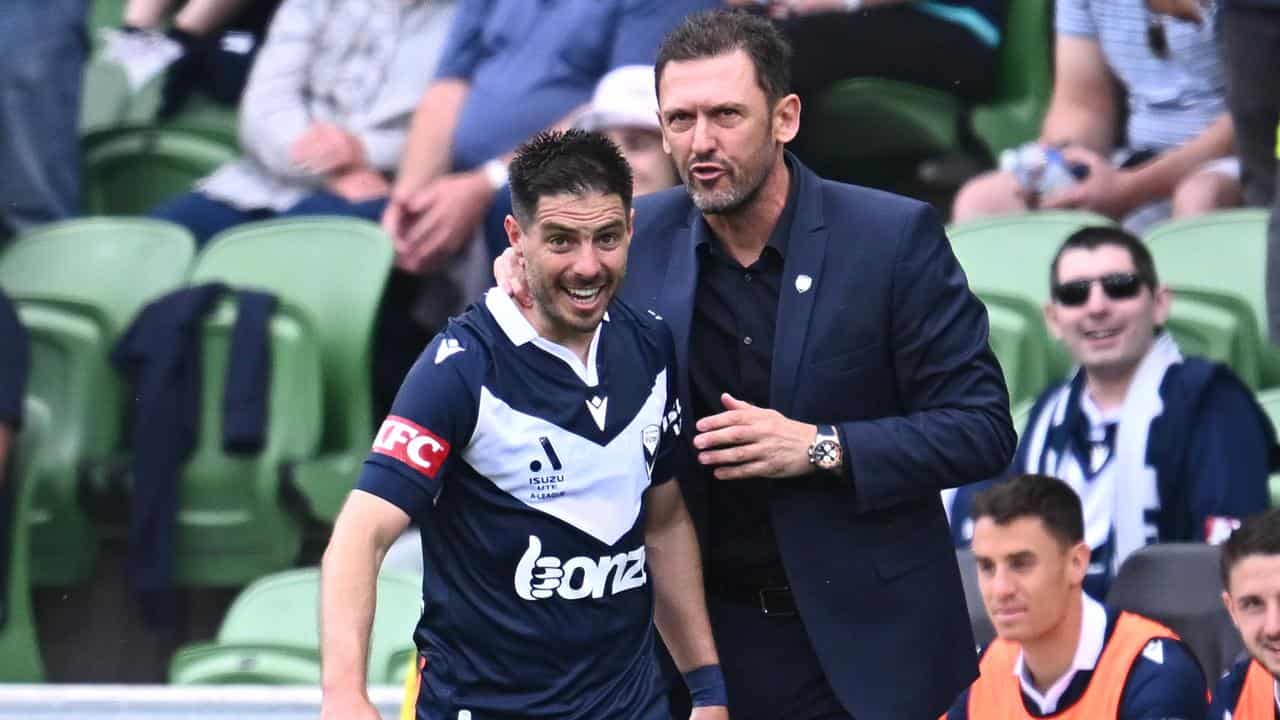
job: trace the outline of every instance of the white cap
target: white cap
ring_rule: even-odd
[[[655,130],[660,129],[657,117],[658,107],[655,89],[655,79],[654,68],[649,65],[629,65],[614,69],[601,78],[597,85],[590,105],[578,118],[575,125],[582,130],[597,131],[617,127],[636,127]]]

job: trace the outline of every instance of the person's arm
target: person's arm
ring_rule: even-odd
[[[693,525],[677,482],[668,481],[648,489],[646,496],[645,544],[647,562],[654,589],[654,621],[679,671],[688,678],[697,676],[689,673],[707,672],[717,674],[719,661],[706,609],[699,549]],[[728,713],[721,704],[702,704],[695,707],[695,718],[721,717],[710,713],[715,707]],[[700,702],[698,688],[691,688],[695,704]]]
[[[1132,667],[1122,695],[1118,720],[1205,720],[1207,712],[1207,693],[1206,682],[1198,662],[1187,647],[1180,641],[1168,639],[1155,639],[1149,643]]]
[[[366,684],[369,643],[376,602],[376,578],[383,559],[390,545],[409,525],[409,517],[401,508],[381,498],[357,489],[351,493],[337,519],[321,565],[320,623],[322,670],[322,717],[326,720],[374,720],[381,717],[368,698]]]
[[[178,28],[192,35],[205,36],[222,29],[251,0],[187,0],[179,12],[175,15],[173,23]]]
[[[1206,534],[1213,518],[1220,518],[1229,526],[1232,522],[1265,510],[1269,505],[1268,481],[1274,433],[1264,412],[1257,404],[1249,390],[1235,378],[1224,374],[1215,378],[1196,409],[1184,466],[1189,470],[1188,486],[1193,536],[1184,538],[1163,538],[1167,540],[1199,541],[1209,539]]]
[[[1133,208],[1155,201],[1169,198],[1179,183],[1209,161],[1233,153],[1234,133],[1233,123],[1229,113],[1224,112],[1197,136],[1170,151],[1162,153],[1151,160],[1137,167],[1120,171],[1122,191],[1128,205]]]
[[[1082,146],[1101,154],[1109,153],[1115,142],[1117,116],[1114,82],[1096,38],[1060,33],[1055,38],[1055,65],[1053,89],[1039,139],[1043,143],[1053,145],[1073,144]]]
[[[314,173],[299,166],[292,156],[293,144],[312,126],[312,120],[307,107],[305,90],[310,65],[325,18],[323,5],[313,0],[285,0],[277,10],[248,78],[238,115],[240,144],[244,151],[277,176],[300,180],[315,179]]]

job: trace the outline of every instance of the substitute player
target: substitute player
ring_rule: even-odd
[[[1221,562],[1224,587],[1223,599],[1229,613],[1241,636],[1249,656],[1239,662],[1218,682],[1210,712],[1210,720],[1275,720],[1280,717],[1280,684],[1275,679],[1280,673],[1280,509],[1274,509],[1245,520],[1222,545]]]
[[[514,214],[506,218],[507,233],[523,264],[535,303],[522,309],[501,291],[491,291],[432,341],[406,379],[336,525],[323,561],[321,606],[324,718],[377,718],[365,692],[367,648],[374,605],[375,574],[388,545],[412,522],[421,528],[424,556],[424,612],[414,634],[423,668],[416,709],[419,720],[542,718],[666,720],[668,711],[654,652],[655,623],[695,698],[694,719],[727,719],[723,680],[706,615],[696,537],[677,484],[670,482],[685,454],[672,339],[659,319],[612,300],[625,274],[632,224],[630,171],[615,146],[599,134],[572,131],[539,135],[519,149],[509,171]]]

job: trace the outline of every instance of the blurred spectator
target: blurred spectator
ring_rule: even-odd
[[[1275,455],[1275,431],[1249,389],[1225,366],[1201,358],[1184,358],[1173,338],[1161,328],[1169,316],[1171,294],[1159,281],[1150,253],[1137,238],[1113,226],[1079,230],[1064,242],[1051,267],[1052,298],[1043,311],[1052,333],[1063,342],[1080,369],[1066,382],[1050,387],[1037,399],[1015,456],[1012,472],[1044,473],[1064,480],[1081,496],[1085,510],[1085,539],[1093,553],[1084,587],[1093,597],[1102,598],[1115,571],[1130,553],[1151,542],[1223,540],[1241,519],[1268,506],[1267,480]],[[960,545],[969,539],[972,529],[965,521],[976,487],[957,489],[952,505],[953,531]]]
[[[819,97],[834,83],[852,77],[881,77],[935,88],[970,102],[983,99],[994,90],[997,55],[1004,23],[1007,0],[762,0],[726,0],[726,5],[764,6],[776,19],[793,46],[792,70],[793,88],[807,106],[816,110]],[[791,147],[803,158],[821,138],[807,136],[802,123],[801,133]]]
[[[435,0],[347,2],[340,0],[286,0],[281,6],[251,74],[240,110],[240,143],[246,154],[199,182],[195,191],[182,195],[153,210],[151,215],[187,226],[202,244],[219,231],[241,223],[280,215],[341,214],[377,219],[389,187],[386,175],[396,167],[407,133],[410,117],[437,60],[453,5]]]
[[[5,0],[0,16],[0,45],[6,56],[0,63],[0,249],[8,237],[36,224],[69,217],[79,212],[80,196],[78,120],[83,69],[87,53],[85,33],[86,0]]]
[[[981,654],[979,678],[962,694],[942,720],[1057,716],[1087,718],[1204,720],[1206,713],[1206,682],[1194,655],[1172,630],[1137,614],[1108,609],[1081,591],[1090,558],[1080,501],[1063,482],[1041,475],[1023,475],[988,490],[975,499],[973,549],[982,601],[998,636]]]
[[[1016,212],[1035,207],[1087,209],[1122,220],[1133,232],[1170,215],[1184,217],[1239,203],[1239,165],[1232,153],[1232,121],[1225,108],[1225,78],[1210,17],[1202,25],[1167,23],[1134,0],[1059,0],[1056,4],[1056,37],[1054,90],[1038,144],[1050,154],[1047,170],[1040,163],[1027,170],[1024,153],[1013,153],[1009,168],[977,177],[962,188],[954,203],[954,219],[960,221],[980,216]],[[1116,83],[1127,93],[1127,125],[1123,137],[1118,135],[1120,110],[1115,92]]]
[[[1209,716],[1210,720],[1270,720],[1280,716],[1278,695],[1280,668],[1280,650],[1275,645],[1280,629],[1276,621],[1280,614],[1280,509],[1272,509],[1260,515],[1247,519],[1222,546],[1221,561],[1224,603],[1240,635],[1247,652],[1219,681],[1213,695]]]
[[[253,61],[280,0],[186,0],[177,12],[172,12],[179,0],[128,0],[124,9],[123,28],[105,31],[106,55],[124,66],[132,88],[135,92],[151,78],[167,69],[158,115],[165,118],[177,111],[194,90],[225,104],[235,104],[239,100]],[[169,29],[163,27],[172,13]]]
[[[612,70],[599,81],[589,107],[577,118],[575,125],[580,128],[603,133],[619,147],[632,170],[635,196],[640,196],[678,185],[679,179],[673,161],[663,148],[659,122],[653,65],[629,65]]]
[[[11,450],[16,432],[20,428],[30,360],[29,342],[25,328],[20,322],[15,309],[4,293],[0,290],[0,348],[4,348],[0,355],[0,482],[5,481],[10,465]]]

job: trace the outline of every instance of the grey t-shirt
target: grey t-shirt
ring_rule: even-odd
[[[1216,2],[1210,9],[1205,22],[1201,26],[1167,17],[1161,19],[1169,50],[1167,59],[1157,58],[1148,45],[1147,14],[1143,0],[1057,0],[1055,26],[1057,34],[1090,38],[1098,41],[1110,70],[1127,90],[1129,109],[1126,146],[1136,149],[1164,150],[1180,145],[1200,133],[1226,110],[1225,97],[1226,84],[1224,67],[1216,47],[1215,28]]]

